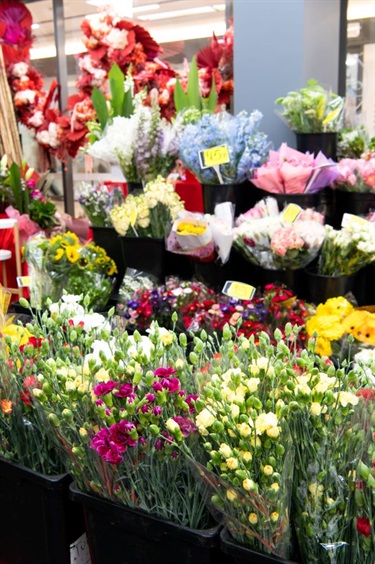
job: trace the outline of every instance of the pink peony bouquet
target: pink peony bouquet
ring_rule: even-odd
[[[293,223],[287,222],[284,211],[275,215],[274,211],[276,205],[269,204],[272,213],[254,220],[250,212],[241,216],[235,229],[234,247],[252,263],[263,268],[273,270],[297,269],[303,268],[315,259],[323,243],[325,235],[325,229],[322,215],[310,209],[302,211]],[[273,200],[271,197],[266,200]]]
[[[337,165],[338,175],[333,185],[336,188],[343,191],[358,192],[375,192],[375,156],[371,156],[367,158],[352,159],[348,158],[342,159]]]
[[[315,193],[328,186],[335,180],[338,174],[336,164],[332,159],[328,159],[321,151],[315,158],[313,154],[307,153],[302,153],[287,146],[284,142],[277,151],[270,150],[268,160],[262,166],[255,170],[255,174],[251,181],[256,187],[271,193],[283,193],[292,194]]]

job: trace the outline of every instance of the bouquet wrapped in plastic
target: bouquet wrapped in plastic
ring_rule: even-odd
[[[233,208],[231,202],[225,202],[216,206],[214,215],[209,215],[195,214],[187,212],[180,213],[178,218],[173,223],[171,232],[167,239],[167,249],[172,252],[178,254],[183,254],[201,262],[210,262],[214,261],[217,255],[223,265],[229,258],[233,237]]]
[[[321,151],[315,158],[313,154],[300,152],[287,146],[284,142],[277,151],[270,151],[268,160],[251,174],[251,182],[257,187],[271,193],[302,194],[307,193],[312,194],[317,192],[330,185],[338,177],[337,166],[332,159],[328,159]]]
[[[323,225],[323,216],[317,212],[310,210],[303,210],[292,224],[287,220],[284,212],[276,212],[277,204],[272,198],[267,198],[268,205],[264,210],[265,214],[254,221],[252,212],[240,216],[239,225],[235,228],[234,247],[246,257],[252,263],[263,268],[274,270],[295,269],[303,268],[315,259],[323,243],[325,235],[325,229]]]
[[[114,281],[114,276],[117,272],[117,267],[113,260],[106,254],[105,250],[93,243],[81,244],[76,234],[69,232],[58,234],[49,239],[43,235],[39,235],[29,241],[25,248],[25,257],[27,261],[31,278],[30,291],[30,302],[33,307],[41,307],[45,305],[47,298],[56,301],[61,298],[64,290],[73,294],[84,294],[87,298],[89,307],[99,309],[105,306],[113,289]]]

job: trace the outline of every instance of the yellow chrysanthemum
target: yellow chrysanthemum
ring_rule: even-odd
[[[14,342],[20,346],[26,344],[31,336],[31,333],[25,328],[16,324],[10,323],[4,327],[2,331],[5,336],[9,336],[12,340]]]

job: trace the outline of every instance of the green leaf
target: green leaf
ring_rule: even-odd
[[[188,107],[188,99],[187,95],[184,91],[178,78],[176,81],[174,93],[174,101],[177,113]]]
[[[214,113],[216,109],[218,100],[218,96],[216,90],[216,85],[213,77],[212,80],[212,84],[209,96],[207,99],[202,99],[202,103],[203,102],[205,107],[210,113]]]
[[[125,76],[118,65],[115,63],[111,68],[108,74],[109,81],[111,94],[111,103],[113,110],[113,116],[120,116],[122,115],[125,93],[124,86]]]
[[[21,214],[29,212],[23,208],[25,208],[23,194],[21,175],[19,166],[13,162],[9,169],[10,184],[15,202],[15,207]]]
[[[102,130],[104,130],[107,124],[109,117],[108,109],[106,99],[104,94],[95,86],[92,93],[91,99],[99,121]]]
[[[202,107],[201,98],[199,88],[199,80],[198,69],[195,55],[192,60],[189,72],[188,79],[187,93],[188,97],[188,101],[189,107],[196,107],[199,111]]]
[[[121,115],[124,117],[128,118],[133,114],[134,110],[133,99],[131,90],[129,89],[124,95],[122,111]]]

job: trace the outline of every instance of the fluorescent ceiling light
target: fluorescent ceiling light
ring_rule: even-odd
[[[141,20],[154,21],[164,19],[168,19],[177,17],[181,17],[191,15],[206,14],[211,13],[215,11],[212,6],[202,6],[204,7],[199,7],[180,10],[165,12],[160,12],[156,14],[144,15],[145,16],[140,16],[137,18]]]
[[[225,11],[226,7],[225,4],[216,4],[211,6],[217,11]]]
[[[152,11],[157,10],[160,8],[160,4],[158,4],[154,3],[156,4],[150,4],[146,6],[133,7],[133,13],[138,13]]]

